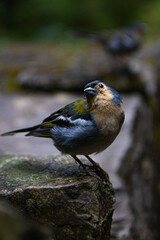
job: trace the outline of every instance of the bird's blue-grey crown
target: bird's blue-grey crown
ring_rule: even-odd
[[[112,102],[119,105],[120,104],[122,103],[122,99],[118,92],[117,91],[106,84],[100,81],[100,80],[96,80],[94,81],[89,83],[85,85],[84,90],[85,95],[88,97],[92,97],[98,94],[97,90],[94,87],[99,84],[103,84],[109,89],[111,94],[112,94],[113,97]]]

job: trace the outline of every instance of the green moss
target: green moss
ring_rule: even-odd
[[[55,165],[55,171],[51,169],[49,169],[48,164],[49,163],[44,163],[40,161],[35,161],[31,156],[30,158],[26,156],[22,157],[18,156],[6,155],[8,156],[1,156],[0,159],[0,173],[2,173],[8,180],[8,184],[14,186],[19,186],[19,187],[32,185],[41,184],[47,183],[47,185],[51,183],[57,185],[69,184],[74,183],[78,179],[80,180],[82,176],[77,177],[69,176],[63,174],[63,171],[65,171],[65,165],[60,165],[58,161]],[[88,178],[86,175],[86,179]],[[83,178],[84,180],[84,175]],[[12,180],[11,182],[9,181]],[[7,180],[6,183],[7,185]]]
[[[13,160],[14,157],[11,155],[0,155],[0,169],[3,168],[3,166],[7,164],[8,163]],[[0,170],[0,171],[1,171],[2,170]]]

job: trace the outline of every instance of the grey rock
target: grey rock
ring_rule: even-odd
[[[0,196],[6,200],[12,205],[22,214],[34,222],[38,223],[48,228],[52,234],[52,238],[56,240],[64,239],[69,240],[73,239],[76,240],[86,239],[90,240],[94,239],[101,240],[109,240],[113,209],[114,198],[114,194],[112,186],[108,178],[106,181],[97,179],[97,177],[93,177],[86,175],[86,172],[81,170],[71,157],[62,157],[62,156],[55,158],[48,157],[12,156],[0,156],[0,175],[1,179],[0,190]]]

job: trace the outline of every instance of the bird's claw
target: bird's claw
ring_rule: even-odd
[[[94,169],[96,173],[101,179],[106,180],[108,179],[108,176],[106,172],[102,169],[98,163],[94,163],[93,165],[84,164],[85,167],[89,169]]]

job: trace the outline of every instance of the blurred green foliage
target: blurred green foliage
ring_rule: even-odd
[[[160,21],[160,0],[136,0],[132,1],[124,0],[73,0],[0,0],[0,36],[7,35],[11,37],[28,38],[40,38],[52,39],[65,34],[69,29],[78,30],[80,29],[98,31],[106,29],[110,29],[124,26],[135,20],[143,21],[149,25],[153,34],[158,34]]]

